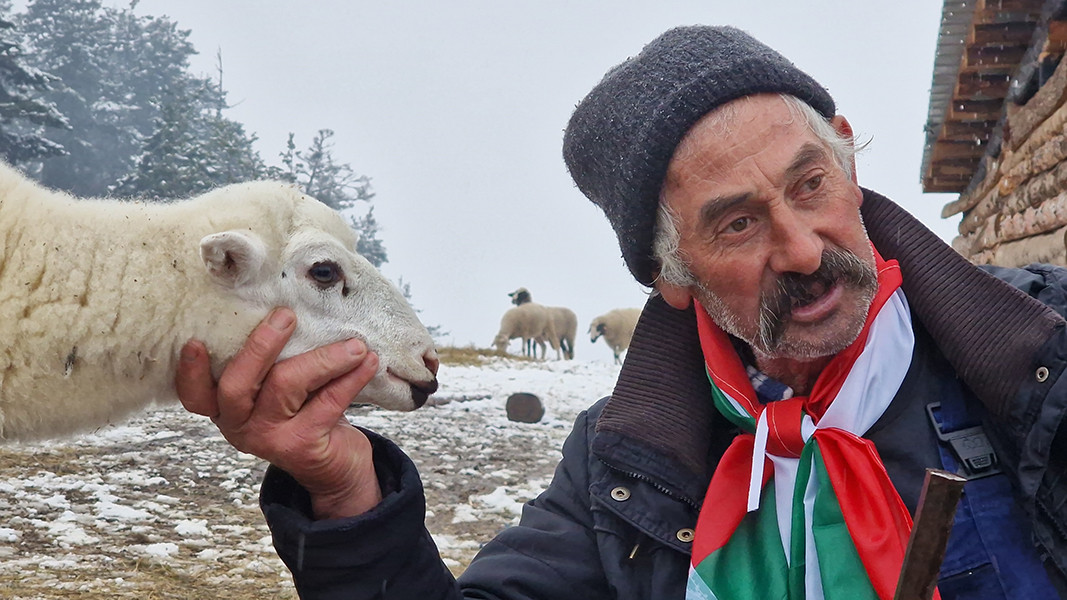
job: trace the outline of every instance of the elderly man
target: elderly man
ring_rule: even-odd
[[[899,207],[856,184],[851,127],[824,88],[772,50],[735,28],[689,27],[670,30],[610,72],[578,106],[567,128],[563,153],[578,187],[605,212],[618,236],[624,259],[637,280],[656,289],[643,313],[614,393],[579,416],[550,487],[526,506],[520,523],[491,540],[456,583],[451,579],[424,527],[421,483],[410,461],[390,441],[350,426],[340,416],[375,368],[375,358],[357,344],[331,346],[271,366],[293,326],[292,313],[280,308],[260,327],[214,386],[201,344],[187,344],[178,385],[187,409],[210,416],[230,442],[273,463],[263,483],[262,505],[277,547],[304,598],[680,599],[685,598],[892,598],[926,467],[956,469],[969,477],[938,584],[941,598],[1054,598],[1062,590],[1067,556],[1067,481],[1059,431],[1067,400],[1060,378],[1066,354],[1063,271],[1049,267],[980,270],[967,263]]]

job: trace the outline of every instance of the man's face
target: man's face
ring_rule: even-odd
[[[668,170],[661,201],[675,214],[680,235],[680,248],[698,285],[686,288],[661,283],[657,285],[667,303],[682,309],[695,297],[723,330],[747,342],[759,357],[810,360],[839,352],[858,337],[877,286],[873,254],[860,216],[861,190],[834,161],[830,149],[811,131],[802,115],[794,114],[778,96],[758,95],[735,101],[728,108],[737,112],[724,124],[707,117],[693,127],[675,152]],[[848,122],[839,116],[831,123],[840,131],[848,131]]]

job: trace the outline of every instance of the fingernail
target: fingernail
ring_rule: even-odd
[[[272,327],[279,331],[284,330],[290,327],[294,320],[294,316],[291,310],[283,308],[275,308],[269,316],[268,322]]]
[[[345,347],[351,356],[358,356],[364,354],[366,351],[366,345],[362,340],[356,339],[350,339],[345,342]]]
[[[182,348],[180,354],[181,360],[185,362],[195,362],[198,358],[200,353],[198,345],[187,343]]]

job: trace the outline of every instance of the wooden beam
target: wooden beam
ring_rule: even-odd
[[[1040,9],[1042,4],[1039,0],[979,0],[978,5],[976,10],[983,11],[996,11],[1008,13],[1019,12],[1033,12]]]
[[[956,96],[968,98],[999,99],[1006,97],[1011,79],[1009,74],[1001,73],[967,72],[969,73],[961,73],[958,77],[955,92]]]
[[[937,163],[948,160],[964,159],[965,160],[978,160],[984,153],[985,147],[981,144],[977,144],[969,142],[960,142],[940,141],[935,142],[931,155],[931,163]]]
[[[974,11],[972,19],[972,25],[985,24],[991,24],[1009,22],[1028,22],[1037,23],[1040,19],[1040,5],[1035,7],[1033,2],[1023,2],[1029,6],[1015,10],[1004,10],[996,8],[978,8]]]
[[[1029,44],[1036,28],[1036,22],[1015,22],[1013,23],[1003,23],[981,24],[975,25],[967,42],[977,44]]]
[[[986,67],[995,66],[999,67],[1007,65],[1011,71],[1020,63],[1027,49],[1026,45],[1016,45],[1010,46],[997,45],[993,46],[967,46],[964,65],[968,67]]]
[[[1052,53],[1062,53],[1067,50],[1067,21],[1050,21],[1048,29],[1048,34],[1045,45],[1045,52]]]
[[[931,193],[958,193],[965,189],[968,182],[962,179],[944,179],[935,177],[924,179],[922,188],[924,192]]]
[[[970,121],[998,121],[1003,107],[1003,99],[977,99],[965,98],[957,96],[950,103],[945,120]]]
[[[988,141],[996,121],[947,121],[943,124],[941,133],[938,139],[944,141],[961,142],[979,140],[983,142]]]
[[[968,258],[980,264],[992,264],[1010,267],[1021,267],[1031,263],[1046,263],[1064,265],[1067,261],[1067,252],[1064,235],[1067,231],[1067,226],[1048,233],[1034,236],[1011,242],[1004,243],[992,249],[979,252]]]
[[[1036,127],[1046,120],[1058,109],[1062,106],[1067,98],[1067,61],[1061,60],[1052,75],[1023,107],[1010,107],[1008,111],[1007,126],[1005,130],[1005,139],[1014,151],[1032,134]]]

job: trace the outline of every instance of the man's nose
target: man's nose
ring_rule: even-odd
[[[825,244],[817,230],[791,210],[776,221],[772,229],[772,250],[769,267],[777,273],[794,272],[804,274],[811,274],[819,268]]]

